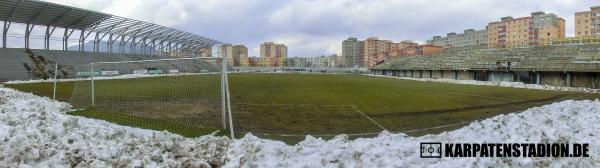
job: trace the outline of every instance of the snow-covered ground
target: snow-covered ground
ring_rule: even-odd
[[[359,167],[600,167],[600,101],[565,101],[540,107],[532,108],[520,113],[515,113],[493,117],[479,122],[475,122],[461,129],[436,135],[430,135],[419,137],[410,137],[404,134],[381,133],[378,137],[348,141],[345,136],[341,135],[334,139],[326,141],[309,137],[295,146],[288,146],[279,142],[261,139],[251,136],[247,136],[231,144],[226,156],[229,161],[228,166],[255,165],[259,167]],[[590,143],[590,158],[456,158],[426,159],[420,158],[418,147],[420,142],[465,143],[565,143]]]
[[[104,121],[66,115],[71,105],[6,88],[0,88],[0,167],[64,167],[69,166],[98,167],[206,167],[210,165],[228,167],[600,167],[600,101],[566,101],[529,109],[523,112],[497,116],[478,122],[474,122],[461,129],[444,133],[419,137],[411,137],[401,133],[395,134],[384,132],[374,138],[349,140],[343,135],[327,141],[310,137],[296,145],[290,146],[281,142],[257,138],[249,134],[239,140],[230,140],[224,137],[206,136],[195,138],[185,138],[174,134],[115,125]],[[511,142],[520,143],[590,143],[590,158],[458,158],[424,159],[419,157],[419,142],[466,143],[488,142],[493,143]]]
[[[369,74],[366,76],[384,77],[397,79],[410,80],[430,82],[439,82],[459,84],[479,85],[492,86],[519,88],[533,89],[546,90],[569,91],[575,92],[596,93],[600,93],[600,89],[595,89],[580,87],[571,87],[553,86],[547,85],[527,84],[520,82],[500,82],[486,81],[466,80],[444,79],[422,78],[400,77],[380,75],[373,75]]]
[[[70,110],[70,104],[57,102],[27,93],[20,92],[5,88],[0,88],[0,167],[66,167],[70,166],[93,167],[139,167],[143,165],[150,167],[164,166],[169,167],[198,167],[211,165],[221,165],[223,156],[227,149],[230,142],[227,138],[208,136],[196,138],[186,138],[166,132],[161,132],[115,125],[109,122],[66,115],[65,112]]]

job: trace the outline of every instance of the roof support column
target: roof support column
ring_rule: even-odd
[[[164,51],[163,56],[170,56],[170,43],[166,43],[164,47]]]
[[[44,48],[45,50],[49,50],[50,48],[50,38],[56,28],[57,27],[52,27],[52,29],[50,25],[47,25],[46,28],[46,30],[44,38]]]
[[[123,48],[124,44],[125,39],[124,38],[126,37],[122,36],[121,35],[121,39],[119,43],[119,53],[123,54],[124,52],[124,46]]]
[[[68,42],[70,37],[74,31],[76,29],[73,29],[69,30],[69,28],[65,28],[64,34],[63,37],[63,50],[66,51],[68,50]]]
[[[86,37],[85,34],[85,30],[81,30],[81,32],[78,45],[79,49],[80,52],[84,52],[85,50],[85,41]]]
[[[145,43],[145,39],[141,39],[141,40],[137,42],[140,44],[139,49],[139,54],[144,55],[145,55],[144,45]],[[136,50],[137,48],[137,43],[136,45]]]
[[[185,56],[185,54],[183,50],[183,45],[182,44],[178,44],[177,46],[177,50],[178,56]]]
[[[135,48],[137,45],[135,43],[135,39],[136,41],[135,37],[131,37],[132,42],[131,43],[130,48],[129,46],[130,52],[130,53],[135,54],[136,52],[135,53]]]
[[[172,52],[173,50],[172,42],[169,42],[168,45],[168,56],[173,56]]]
[[[179,55],[179,46],[178,48],[179,44],[175,43],[177,44],[174,44],[174,51],[175,57],[178,57]]]
[[[30,35],[35,25],[36,24],[28,24],[30,23],[26,24],[26,27],[24,39],[25,44],[24,48],[29,49],[29,47]]]
[[[185,44],[181,44],[180,46],[180,50],[181,54],[183,57],[187,57],[188,56],[188,52],[185,47],[186,47]]]
[[[197,53],[196,55],[196,50],[192,48],[191,51],[191,56],[194,57],[198,57]]]
[[[147,55],[146,51],[147,47],[147,41],[146,43],[147,39],[145,37],[142,42],[142,51],[143,55]]]
[[[112,47],[113,43],[113,35],[114,34],[110,33],[108,39],[107,48],[107,52],[112,54],[113,50],[113,45]]]
[[[174,55],[178,57],[181,56],[181,49],[180,44],[175,44],[175,54],[177,55]]]
[[[44,36],[44,50],[49,50],[49,45],[48,47],[49,42],[50,34],[49,36],[50,32],[50,26],[48,25],[47,24],[46,29]]]
[[[99,36],[100,34],[99,33],[95,33],[94,44],[93,51],[95,52],[99,52],[99,48],[100,44],[99,45],[100,41]]]
[[[164,43],[160,45],[162,45],[162,51],[161,55],[166,56],[168,56],[168,43]]]
[[[156,44],[155,41],[157,41],[153,39],[151,43],[151,46],[150,55],[155,55],[156,48]]]
[[[65,28],[65,30],[63,36],[63,50],[66,51],[68,47],[68,38],[69,40],[68,33],[68,28]]]
[[[180,52],[180,48],[178,43],[176,43],[175,46],[175,56],[178,57],[181,55]]]
[[[113,49],[113,45],[115,41],[119,39],[120,35],[115,36],[117,37],[111,38],[113,40],[110,40],[110,47],[109,45],[111,53],[120,53],[120,49],[119,52],[114,52]],[[121,47],[121,42],[119,42],[119,50]],[[112,32],[110,35],[113,36]]]
[[[159,44],[159,56],[162,55],[163,55],[164,51],[164,43],[162,42],[165,42],[161,40],[161,42]]]
[[[91,33],[93,33],[93,31],[95,28],[90,29],[92,30],[87,30],[85,29],[81,30],[81,35],[79,41],[80,45],[79,43],[80,50],[78,51],[85,51],[85,42]],[[89,31],[89,33],[84,33],[87,31]]]
[[[8,21],[4,21],[3,32],[2,36],[2,40],[3,48],[6,48],[7,46],[7,34],[9,29],[12,22]]]

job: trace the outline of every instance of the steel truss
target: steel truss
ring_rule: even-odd
[[[50,45],[50,38],[55,32],[56,28],[60,28],[64,29],[62,40],[62,50],[67,50],[70,37],[76,31],[80,32],[80,36],[78,41],[79,51],[85,51],[85,42],[89,39],[93,41],[93,52],[100,52],[100,46],[103,41],[107,43],[107,48],[105,52],[112,53],[132,53],[136,52],[140,54],[151,55],[186,56],[197,56],[201,49],[208,48],[221,43],[221,42],[198,35],[180,30],[151,23],[83,9],[45,2],[32,0],[2,0],[0,3],[0,19],[4,22],[2,32],[2,47],[6,49],[7,39],[7,34],[12,23],[20,23],[26,25],[24,36],[25,42],[25,48],[29,48],[30,34],[36,26],[45,28],[44,41],[44,49],[49,51]],[[118,52],[114,51],[113,46],[114,42],[118,42]],[[95,35],[90,37],[91,33]],[[129,49],[125,48],[129,45]]]

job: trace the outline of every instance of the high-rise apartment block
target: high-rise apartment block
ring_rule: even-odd
[[[407,56],[403,54],[403,52],[405,49],[419,46],[418,44],[408,40],[406,40],[398,43],[391,43],[391,46],[388,52],[383,53],[379,53],[380,55],[380,57],[386,57],[387,59],[391,59],[396,58],[400,56]],[[386,55],[381,55],[384,54]]]
[[[342,42],[342,65],[345,67],[362,67],[364,66],[363,61],[363,52],[364,50],[363,45],[364,45],[363,41],[361,41],[354,37],[350,37]]]
[[[248,57],[248,48],[243,45],[242,45],[222,44],[224,45],[220,45],[218,51],[217,51],[220,56],[226,56],[228,63],[228,65],[233,66],[243,66],[249,64],[247,63]]]
[[[291,57],[286,59],[285,67],[338,67],[339,63],[338,65],[337,55],[332,55],[330,56],[309,57]]]
[[[264,43],[260,45],[260,56],[263,57],[281,57],[286,58],[287,56],[287,46],[286,46],[283,44],[277,44],[273,42],[264,42]]]
[[[547,14],[543,12],[532,12],[531,16],[518,18],[506,17],[502,17],[500,21],[492,22],[487,25],[488,39],[488,47],[492,48],[501,47],[513,47],[518,46],[539,45],[548,44],[554,39],[565,38],[565,20],[554,14],[550,13]]]
[[[288,47],[283,44],[277,44],[273,42],[266,42],[260,45],[260,56],[262,59],[266,59],[267,60],[262,62],[266,62],[271,66],[283,66],[288,53],[287,48]]]
[[[398,56],[406,56],[425,55],[429,55],[438,53],[442,51],[442,47],[441,46],[429,45],[416,45],[418,46],[413,46],[395,51],[396,52]]]
[[[576,12],[575,15],[575,36],[577,37],[594,36],[600,36],[600,6],[594,6],[596,7],[591,7],[591,11]]]
[[[418,44],[408,40],[396,43],[390,40],[381,40],[376,37],[370,37],[363,41],[361,41],[354,37],[350,37],[342,42],[342,66],[347,67],[371,67],[377,64],[382,61],[390,59],[394,57],[399,56],[398,51],[402,49],[410,47],[417,46]]]
[[[444,48],[464,47],[469,46],[487,46],[488,40],[488,34],[486,29],[481,30],[467,29],[462,33],[458,34],[454,33],[448,33],[446,37],[439,36],[435,36],[431,39],[426,41],[428,45],[440,46]]]
[[[372,67],[378,63],[386,59],[390,59],[388,57],[388,53],[390,50],[393,42],[390,40],[381,40],[376,37],[369,37],[364,41],[363,48],[363,60],[366,67]]]

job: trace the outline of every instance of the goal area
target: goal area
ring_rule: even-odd
[[[129,61],[107,62],[98,62],[82,65],[73,66],[78,78],[73,84],[70,102],[76,110],[73,114],[115,121],[121,124],[161,130],[169,130],[182,135],[192,136],[220,131],[230,132],[230,136],[234,139],[233,132],[231,110],[229,103],[229,88],[226,61],[219,57],[200,57],[196,58],[181,58]]]

